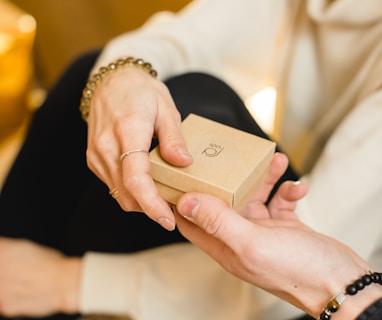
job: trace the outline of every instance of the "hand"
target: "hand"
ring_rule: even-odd
[[[186,166],[191,164],[192,160],[180,131],[181,118],[178,111],[166,86],[139,68],[133,67],[126,67],[106,76],[98,86],[93,97],[88,122],[88,142],[87,159],[89,168],[103,181],[107,184],[110,190],[116,188],[119,194],[116,200],[125,211],[142,211],[165,228],[172,231],[175,227],[175,219],[168,203],[160,196],[150,175],[150,165],[147,153],[134,153],[120,161],[120,155],[128,150],[137,149],[149,150],[153,136],[158,138],[163,158],[170,163],[177,166]]]
[[[271,188],[282,172],[287,162],[285,155],[277,154],[272,162],[269,177],[255,194],[244,210],[239,214],[218,199],[205,194],[189,193],[182,196],[177,204],[177,225],[183,235],[206,252],[227,270],[238,277],[255,285],[291,303],[312,315],[317,316],[328,301],[345,285],[369,270],[368,264],[351,250],[335,240],[313,231],[298,220],[294,210],[297,200],[304,196],[308,188],[304,183],[297,184],[290,182],[283,182],[267,209],[264,202]]]
[[[57,251],[38,245],[26,240],[19,240],[7,238],[0,238],[0,314],[7,317],[24,316],[37,317],[59,312],[70,313],[78,313],[81,259],[77,258],[67,258]]]

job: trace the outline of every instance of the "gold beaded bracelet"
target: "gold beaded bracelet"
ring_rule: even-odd
[[[79,110],[81,114],[82,119],[87,122],[89,114],[90,106],[92,97],[97,86],[109,73],[117,70],[121,67],[128,66],[133,66],[138,67],[147,72],[155,78],[157,77],[157,72],[152,67],[150,63],[146,62],[142,59],[136,59],[132,57],[128,57],[126,58],[121,58],[105,67],[101,67],[97,73],[93,74],[87,82],[82,94],[82,96]]]

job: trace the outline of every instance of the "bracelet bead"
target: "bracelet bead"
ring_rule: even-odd
[[[339,309],[340,305],[337,300],[333,300],[329,302],[327,306],[327,309],[332,313],[336,312]]]
[[[364,275],[359,279],[358,279],[348,286],[330,301],[322,312],[316,320],[331,320],[331,315],[339,310],[342,303],[346,300],[348,295],[353,296],[363,289],[367,286],[373,283],[382,284],[382,274],[377,272],[372,272],[374,273],[369,273]]]
[[[157,77],[157,72],[153,68],[150,63],[146,62],[142,59],[136,59],[132,57],[125,58],[121,58],[116,61],[109,64],[108,66],[99,68],[98,73],[93,74],[87,82],[82,94],[79,110],[82,118],[86,123],[88,118],[90,109],[91,100],[96,89],[99,83],[111,72],[115,71],[121,67],[128,66],[133,66],[138,67],[145,71],[155,78]]]

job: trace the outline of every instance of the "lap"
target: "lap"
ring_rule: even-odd
[[[122,211],[116,202],[109,196],[107,187],[87,168],[85,156],[87,136],[87,126],[81,119],[78,108],[83,89],[98,53],[94,52],[81,57],[70,66],[50,92],[44,104],[36,111],[29,133],[0,194],[0,235],[14,237],[23,237],[58,249],[68,254],[80,255],[89,250],[112,252],[130,252],[186,240],[177,232],[168,232],[141,213]],[[230,87],[218,79],[201,73],[190,73],[168,79],[166,83],[183,118],[191,112],[251,133],[267,138],[265,134],[249,114],[242,101]],[[283,179],[296,179],[292,170],[287,172]]]

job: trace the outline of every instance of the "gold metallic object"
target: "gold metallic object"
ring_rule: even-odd
[[[97,86],[109,73],[117,70],[121,67],[129,66],[133,66],[138,67],[147,72],[155,78],[157,77],[157,72],[153,69],[151,64],[141,59],[136,59],[132,57],[125,58],[121,58],[105,67],[101,67],[98,72],[92,75],[84,88],[79,110],[83,119],[86,123],[89,115],[90,106],[92,97]]]
[[[143,152],[144,153],[148,154],[150,153],[146,150],[142,149],[133,149],[129,150],[121,154],[120,159],[122,162],[126,156],[128,156],[133,153]]]
[[[114,199],[118,199],[117,198],[119,195],[119,193],[117,189],[115,188],[111,190],[110,189],[109,193]]]
[[[11,1],[0,0],[0,140],[8,136],[14,132],[29,118],[30,110],[29,100],[34,84],[33,51],[36,29],[36,22],[34,18],[16,6]]]

